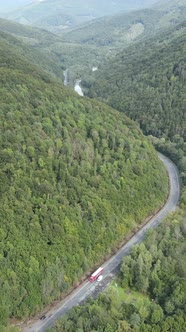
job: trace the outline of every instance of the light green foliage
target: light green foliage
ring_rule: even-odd
[[[167,189],[167,180],[165,171],[153,148],[139,130],[138,126],[124,115],[98,102],[79,97],[69,89],[60,84],[51,76],[28,61],[28,57],[23,55],[17,44],[14,49],[10,39],[6,41],[2,33],[0,52],[0,61],[2,65],[0,69],[0,130],[1,134],[0,141],[0,258],[1,262],[0,283],[0,322],[5,325],[9,317],[27,317],[35,314],[45,305],[56,299],[109,252],[136,225],[143,221],[145,217],[160,206],[166,195]]]
[[[1,332],[20,332],[20,329],[12,326],[8,327],[4,327],[0,325]]]
[[[186,209],[184,208],[171,216],[159,226],[157,230],[151,230],[143,243],[134,247],[130,256],[126,256],[123,260],[120,276],[115,283],[110,287],[94,301],[90,299],[86,304],[79,307],[74,308],[51,329],[50,332],[69,331],[76,331],[81,321],[81,331],[92,331],[95,327],[95,321],[98,321],[100,313],[102,318],[95,331],[102,332],[108,329],[114,332],[141,332],[148,331],[146,332],[186,331],[186,299],[184,295],[186,290],[186,280],[183,276],[183,271],[180,269],[186,247],[185,217]],[[141,292],[144,292],[143,285],[140,285],[136,276],[136,267],[138,267],[139,279],[144,273],[142,261],[146,262],[149,270],[147,278],[148,280],[148,289],[146,289],[147,295],[144,296]],[[121,287],[126,278],[131,287],[123,288]],[[155,279],[159,283],[161,291],[157,294]],[[130,273],[131,279],[127,279]],[[140,292],[134,291],[135,288]]]

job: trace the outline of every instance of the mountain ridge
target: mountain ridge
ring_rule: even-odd
[[[96,80],[93,87],[90,91],[89,95],[96,96],[103,100],[115,108],[125,112],[134,119],[138,121],[146,134],[151,134],[157,137],[161,137],[167,131],[167,136],[171,139],[176,133],[181,136],[185,137],[184,98],[184,75],[186,28],[186,20],[183,23],[151,39],[150,38],[141,43],[132,46],[117,55],[116,58],[107,63],[102,73],[101,69],[95,75]],[[176,68],[180,68],[179,74]],[[169,122],[165,121],[167,116]],[[171,99],[171,106],[169,102]],[[177,115],[175,116],[175,110]]]
[[[89,0],[85,2],[81,0],[77,1],[74,7],[74,1],[70,0],[67,4],[63,1],[56,0],[52,2],[47,1],[37,2],[27,6],[24,8],[13,12],[5,17],[11,20],[15,20],[20,23],[33,25],[46,28],[54,32],[58,31],[62,31],[67,28],[71,28],[81,23],[85,22],[94,18],[111,14],[116,13],[123,10],[128,12],[132,10],[148,6],[157,1],[153,0],[143,0],[139,3],[140,2],[136,0],[132,0],[129,4],[120,0],[112,1],[105,1],[100,2],[96,0]]]

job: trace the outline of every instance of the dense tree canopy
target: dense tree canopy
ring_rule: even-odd
[[[157,157],[156,153],[136,124],[124,115],[98,102],[79,97],[59,83],[52,77],[28,61],[28,57],[18,50],[18,45],[10,47],[10,42],[6,42],[3,36],[0,40],[0,110],[0,223],[0,259],[1,263],[0,280],[0,328],[6,324],[9,317],[25,317],[35,314],[46,304],[57,298],[100,260],[133,228],[162,204],[167,192],[167,181],[164,169]]]
[[[91,299],[84,305],[75,307],[50,330],[52,332],[72,332],[76,331],[87,332],[93,331],[102,332],[151,332],[186,331],[186,265],[185,261],[186,239],[186,226],[185,219],[186,209],[182,207],[177,213],[170,217],[160,225],[157,230],[150,231],[144,243],[134,246],[130,255],[125,257],[121,266],[121,271],[117,283],[120,287],[111,287],[94,301]],[[144,300],[137,306],[137,295],[130,302],[123,300],[119,293],[118,289],[120,289],[120,293],[130,293],[131,289],[139,291],[134,294],[138,294]]]
[[[118,55],[104,67],[96,73],[95,82],[90,89],[89,94],[91,96],[97,97],[120,111],[124,112],[139,123],[145,134],[150,134],[157,137],[167,137],[172,140],[175,135],[186,138],[186,119],[185,115],[186,105],[185,93],[186,89],[185,66],[186,60],[186,21],[184,23],[169,31],[153,38],[142,43],[133,45]]]
[[[133,119],[139,123],[141,128],[146,135],[150,135],[153,142],[159,150],[166,154],[177,163],[180,169],[182,183],[186,184],[186,162],[185,158],[186,148],[186,80],[185,74],[186,52],[186,21],[174,28],[141,43],[132,46],[116,56],[116,58],[109,62],[95,74],[95,80],[92,84],[92,79],[84,82],[84,86],[87,90],[89,96],[96,97],[122,112],[124,112]]]
[[[118,11],[117,14],[108,16],[93,20],[71,31],[64,34],[63,38],[74,43],[80,43],[86,45],[94,45],[102,49],[107,45],[111,51],[118,48],[123,49],[131,44],[140,41],[138,40],[144,41],[145,38],[161,32],[161,31],[180,23],[186,18],[186,8],[184,4],[184,0],[180,0],[178,5],[174,6],[172,1],[166,1],[166,11],[163,0],[158,6],[144,9],[140,8],[140,10],[134,10],[128,13]]]
[[[86,304],[75,307],[49,331],[56,332],[71,332],[75,331],[82,332],[90,331],[105,332],[151,332],[186,331],[186,266],[185,262],[186,242],[186,198],[185,181],[186,177],[185,142],[185,106],[185,23],[173,31],[163,35],[136,47],[132,47],[121,54],[106,66],[104,70],[97,73],[96,80],[88,93],[92,96],[96,96],[118,109],[125,112],[138,121],[146,134],[151,134],[151,139],[156,146],[171,157],[178,165],[182,180],[182,197],[179,210],[164,220],[157,230],[149,231],[145,241],[132,249],[131,254],[123,259],[119,276],[116,280],[116,287],[112,286],[95,300],[90,299]],[[135,293],[135,297],[130,300],[124,294]],[[138,304],[138,298],[142,298],[143,300]],[[84,86],[88,87],[87,81]]]

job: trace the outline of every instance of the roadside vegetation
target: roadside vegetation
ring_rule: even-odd
[[[184,185],[186,182],[186,163],[185,154],[186,148],[185,144],[186,134],[186,112],[186,92],[185,68],[186,58],[186,21],[170,30],[142,43],[134,45],[120,53],[95,74],[95,82],[82,82],[86,88],[87,85],[88,96],[95,97],[127,115],[134,120],[138,122],[145,135],[149,135],[152,141],[160,151],[168,155],[171,159],[177,163],[181,171],[181,180]]]
[[[74,307],[67,315],[56,323],[55,327],[49,330],[51,332],[72,332],[76,331],[81,332],[91,331],[104,332],[166,332],[171,330],[175,332],[186,331],[186,267],[185,259],[186,241],[186,225],[185,221],[186,209],[183,200],[181,206],[176,213],[170,216],[155,230],[149,232],[144,242],[132,248],[130,255],[125,257],[121,266],[120,274],[111,286],[95,300],[89,299],[86,304]]]

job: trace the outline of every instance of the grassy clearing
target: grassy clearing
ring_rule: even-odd
[[[136,291],[130,289],[129,287],[125,288],[120,287],[116,282],[113,282],[109,287],[107,291],[108,293],[117,294],[118,299],[120,302],[124,302],[130,304],[130,303],[132,304],[138,309],[143,306],[149,306],[151,301],[148,296]]]

